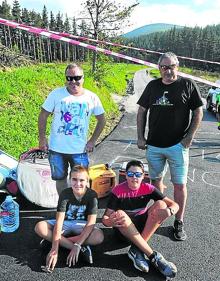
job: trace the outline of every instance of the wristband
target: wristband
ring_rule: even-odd
[[[81,245],[77,243],[74,243],[74,245],[78,247],[80,249],[81,249]]]

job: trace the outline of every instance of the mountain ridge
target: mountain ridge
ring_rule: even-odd
[[[135,29],[120,36],[127,38],[137,37],[140,36],[145,35],[156,32],[165,31],[166,31],[174,27],[179,28],[183,28],[183,26],[175,25],[176,24],[159,23],[155,23],[153,24],[149,24]]]

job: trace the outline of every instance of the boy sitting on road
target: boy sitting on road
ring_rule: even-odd
[[[173,278],[177,272],[176,266],[172,263],[166,260],[160,253],[155,251],[148,245],[148,241],[163,221],[168,217],[177,213],[179,206],[172,200],[165,196],[156,188],[150,184],[143,182],[144,174],[144,165],[139,161],[134,160],[129,162],[126,167],[126,181],[114,187],[111,193],[107,207],[102,219],[103,224],[108,227],[113,227],[120,236],[124,237],[131,242],[131,246],[128,252],[128,256],[133,262],[135,268],[141,271],[148,272],[150,263],[157,268],[164,276]],[[151,199],[155,201],[153,205],[146,207]]]
[[[95,226],[98,208],[98,204],[97,195],[95,191],[87,187],[89,179],[88,172],[84,167],[77,165],[72,168],[71,175],[71,183],[72,187],[64,189],[60,194],[57,208],[56,219],[41,221],[36,224],[35,231],[39,236],[48,241],[52,242],[52,247],[46,258],[46,266],[41,268],[45,271],[52,272],[57,262],[59,245],[70,250],[66,263],[69,267],[76,264],[80,253],[84,256],[89,263],[93,263],[91,250],[89,245],[96,245],[102,243],[104,236],[102,231]]]

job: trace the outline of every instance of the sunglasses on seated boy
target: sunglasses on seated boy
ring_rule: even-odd
[[[134,177],[134,175],[137,179],[138,178],[142,177],[143,173],[141,172],[137,172],[127,171],[127,176],[130,177]]]
[[[72,80],[76,81],[80,81],[82,79],[83,75],[79,76],[66,76],[66,79],[69,83],[69,81],[74,81]]]

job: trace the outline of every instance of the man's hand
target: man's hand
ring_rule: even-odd
[[[138,139],[137,144],[138,148],[144,150],[145,150],[147,146],[146,139]]]
[[[40,138],[39,141],[39,148],[44,151],[48,151],[49,146],[48,148],[48,142],[46,137],[43,138]]]
[[[89,140],[86,145],[86,152],[89,152],[87,153],[92,152],[93,152],[95,145],[95,143],[93,141]]]
[[[75,243],[67,258],[66,263],[70,268],[72,264],[74,266],[78,261],[78,259],[81,247],[79,244]]]
[[[181,144],[184,146],[182,147],[188,148],[192,145],[193,139],[192,137],[188,136],[186,136],[186,137],[182,139]]]

